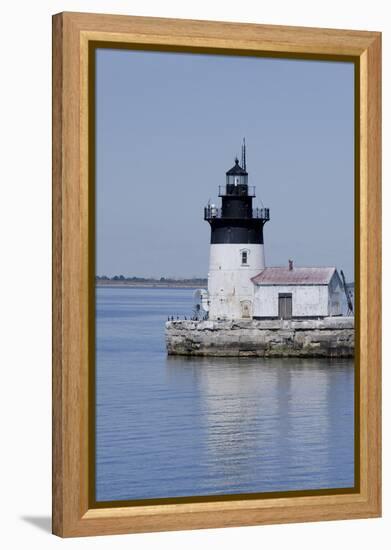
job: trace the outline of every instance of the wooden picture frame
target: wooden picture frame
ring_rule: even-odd
[[[381,34],[376,32],[322,29],[75,13],[61,13],[53,17],[53,533],[62,537],[268,524],[277,523],[377,517],[381,514],[381,264],[381,122]],[[346,59],[355,62],[356,71],[356,191],[356,279],[358,287],[356,327],[358,334],[356,403],[358,424],[357,453],[358,483],[354,491],[313,494],[304,492],[283,496],[268,494],[261,498],[243,498],[113,507],[94,506],[91,490],[92,465],[89,459],[92,443],[90,426],[92,379],[89,368],[93,359],[93,338],[91,298],[94,276],[91,266],[91,253],[94,235],[91,230],[94,168],[89,158],[89,139],[94,125],[89,90],[92,45],[109,43],[147,50],[213,52],[225,54],[303,58]]]

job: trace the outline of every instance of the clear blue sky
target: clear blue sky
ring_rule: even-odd
[[[203,208],[209,200],[216,201],[218,185],[225,183],[225,172],[233,165],[235,155],[240,156],[241,138],[246,137],[249,184],[256,186],[257,196],[255,206],[262,203],[270,208],[271,219],[264,228],[266,263],[270,266],[287,264],[290,257],[297,266],[334,265],[346,273],[348,280],[354,279],[354,66],[350,63],[127,51],[97,50],[97,182],[96,186],[97,256],[97,275],[176,276],[207,276],[210,228],[203,218]]]

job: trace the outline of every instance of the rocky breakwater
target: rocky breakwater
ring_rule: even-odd
[[[166,336],[167,354],[172,355],[209,356],[300,357],[352,357],[354,353],[354,319],[350,317],[326,317],[328,318],[305,320],[248,320],[226,321],[195,321],[175,320],[166,322]]]

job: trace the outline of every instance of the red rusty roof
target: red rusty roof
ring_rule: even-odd
[[[336,267],[294,267],[290,270],[289,267],[268,267],[264,269],[257,275],[251,279],[254,284],[259,285],[298,285],[302,284],[313,285],[327,285],[336,271]]]

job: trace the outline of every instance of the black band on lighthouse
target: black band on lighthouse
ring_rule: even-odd
[[[209,222],[211,229],[211,244],[263,244],[263,226],[270,219],[269,208],[253,208],[253,199],[255,196],[254,188],[249,188],[248,183],[248,174],[244,166],[240,166],[237,157],[234,166],[226,172],[226,184],[223,188],[219,187],[219,195],[222,199],[221,207],[217,207],[213,204],[208,204],[204,211],[204,219]],[[245,160],[245,152],[243,157]]]
[[[214,221],[210,221],[211,229],[211,244],[263,244],[263,228],[264,222],[260,220],[244,220],[240,222],[233,223],[233,220],[216,220]]]

